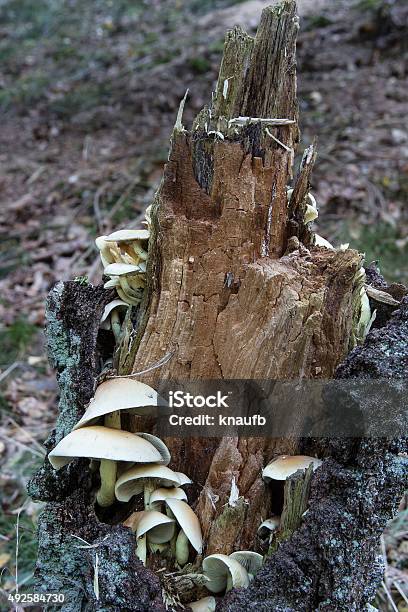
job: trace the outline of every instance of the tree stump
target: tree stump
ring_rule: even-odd
[[[113,361],[120,375],[142,372],[136,378],[155,387],[160,381],[220,379],[331,379],[356,343],[356,323],[359,318],[362,256],[352,249],[334,250],[313,246],[313,235],[304,219],[310,178],[317,149],[313,143],[306,151],[288,203],[287,187],[292,178],[294,156],[299,138],[295,47],[298,24],[295,1],[285,0],[280,6],[265,9],[254,40],[237,27],[227,34],[216,92],[210,105],[199,113],[190,131],[182,127],[182,107],[173,132],[169,158],[153,207],[147,275],[148,284],[141,307],[132,309]],[[261,479],[262,468],[274,455],[307,452],[328,459],[313,478],[310,473],[305,486],[289,484],[285,501],[295,498],[297,511],[286,507],[290,534],[271,555],[249,589],[230,592],[216,607],[221,610],[361,610],[372,596],[379,573],[376,551],[377,540],[403,489],[406,473],[397,443],[375,442],[227,437],[220,440],[204,438],[165,440],[172,454],[172,469],[187,472],[197,485],[191,501],[203,527],[206,554],[254,548],[257,528],[271,511],[271,495]],[[47,464],[29,485],[32,496],[49,502],[40,522],[40,544],[37,576],[40,589],[68,592],[64,611],[78,610],[86,604],[94,610],[163,610],[159,579],[136,560],[128,530],[100,522],[94,513],[94,478],[82,460],[54,474]],[[46,444],[49,449],[68,431],[92,395],[96,369],[97,331],[102,306],[110,299],[108,291],[67,283],[52,291],[48,309],[48,340],[53,363],[57,366],[62,393],[57,431]],[[407,359],[406,304],[394,322],[400,354]],[[233,507],[227,505],[233,481],[239,488],[240,501]],[[72,534],[86,540],[88,548],[73,547]],[[89,311],[87,321],[75,318],[85,303]],[[308,500],[309,510],[301,524],[298,516]],[[343,366],[342,375],[355,376],[351,366]],[[138,430],[138,420],[131,418],[128,429]],[[95,562],[99,567],[97,590],[95,586]],[[388,334],[386,327],[375,332]]]

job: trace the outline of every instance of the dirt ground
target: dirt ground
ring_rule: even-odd
[[[15,524],[18,515],[21,540],[18,581],[29,589],[35,554],[35,523],[39,508],[25,499],[24,484],[44,453],[41,444],[53,422],[57,392],[54,377],[47,364],[43,343],[44,298],[55,281],[85,275],[94,283],[102,278],[93,238],[134,222],[152,199],[167,156],[168,142],[181,97],[189,89],[185,118],[187,124],[207,100],[215,84],[225,30],[237,23],[253,33],[265,1],[234,2],[226,0],[109,1],[41,0],[34,5],[27,0],[4,0],[0,5],[0,106],[2,117],[0,132],[0,466],[0,575],[2,594],[15,588]],[[336,244],[347,242],[366,253],[366,261],[378,260],[386,279],[408,282],[408,84],[408,7],[405,0],[300,0],[301,27],[298,46],[299,91],[302,137],[300,153],[317,135],[319,155],[312,187],[320,208],[318,231]],[[408,610],[408,541],[408,511],[402,502],[402,512],[384,536],[382,553],[389,566],[377,605],[384,610]]]

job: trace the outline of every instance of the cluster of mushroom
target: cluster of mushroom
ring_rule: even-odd
[[[97,496],[98,504],[103,507],[110,506],[114,501],[127,502],[135,495],[144,492],[144,511],[135,513],[126,522],[136,533],[138,543],[137,555],[146,564],[147,543],[151,549],[162,550],[167,543],[180,566],[188,562],[190,544],[200,554],[202,547],[201,529],[198,519],[186,502],[187,496],[180,487],[192,481],[182,473],[174,472],[167,467],[171,458],[167,446],[157,437],[149,433],[133,433],[121,430],[121,412],[142,416],[154,416],[166,406],[166,402],[149,385],[126,378],[115,378],[102,383],[97,389],[83,416],[68,435],[63,438],[49,454],[49,460],[55,469],[59,469],[76,457],[84,457],[100,461],[100,472],[101,484]],[[167,514],[162,514],[163,505]]]
[[[190,478],[179,472],[175,472],[163,465],[136,466],[124,472],[117,482],[115,490],[117,499],[121,501],[128,501],[135,495],[144,492],[144,511],[132,513],[124,524],[135,532],[137,541],[137,555],[145,565],[148,550],[153,553],[163,553],[175,559],[180,567],[184,566],[188,561],[190,554],[190,544],[199,555],[202,550],[202,539],[201,528],[197,517],[188,504],[186,492],[180,487],[191,482]]]
[[[100,253],[105,275],[110,276],[110,280],[105,283],[105,288],[115,288],[120,299],[109,311],[112,315],[117,305],[137,305],[141,301],[146,282],[146,265],[148,254],[148,242],[150,235],[151,220],[150,211],[151,207],[148,207],[145,214],[147,229],[126,229],[117,231],[107,236],[100,236],[95,241]]]
[[[267,484],[273,481],[284,481],[299,470],[305,470],[312,464],[315,471],[323,462],[319,459],[314,457],[302,455],[279,455],[266,465],[262,473],[262,477]],[[280,525],[280,516],[274,515],[262,522],[258,529],[258,534],[262,540],[266,539],[271,543],[274,535]]]
[[[366,276],[363,266],[357,273],[355,278],[355,282],[359,296],[358,303],[358,312],[359,316],[356,326],[355,336],[358,343],[362,343],[368,333],[375,318],[375,313],[371,312],[369,300],[366,289],[364,285]],[[316,199],[309,191],[306,196],[307,202],[303,221],[305,225],[314,221],[318,218],[318,209]],[[322,247],[331,250],[335,250],[332,244],[327,240],[315,232],[313,235],[313,242],[315,246]],[[288,188],[287,193],[288,203],[293,193],[293,189]],[[346,250],[349,246],[349,244],[340,245],[340,250]]]

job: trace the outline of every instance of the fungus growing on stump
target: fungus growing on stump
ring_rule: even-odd
[[[116,482],[115,491],[116,497],[119,501],[126,502],[130,500],[133,496],[144,492],[144,498],[145,508],[148,509],[150,504],[150,497],[156,486],[165,486],[170,487],[179,486],[180,482],[177,475],[170,469],[164,465],[157,465],[153,464],[133,467],[123,473]]]
[[[162,455],[150,442],[139,436],[130,432],[101,426],[90,426],[73,431],[60,441],[54,449],[48,455],[49,461],[57,471],[75,458],[84,457],[100,461],[102,467],[100,471],[101,479],[101,485],[97,495],[98,505],[107,506],[113,503],[116,478],[116,462],[121,461],[131,463],[163,463]]]
[[[241,563],[229,556],[221,554],[214,554],[203,559],[203,571],[208,580],[206,584],[207,589],[214,593],[220,593],[224,591],[228,592],[233,588],[246,588],[250,583],[248,573]]]

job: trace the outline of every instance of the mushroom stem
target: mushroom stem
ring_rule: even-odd
[[[121,335],[121,325],[119,316],[118,309],[113,309],[111,313],[111,327],[115,338],[116,344],[119,344]]]
[[[176,557],[176,549],[177,535],[177,531],[176,531],[173,536],[170,542],[170,553],[172,557]],[[173,513],[170,508],[166,505],[166,515],[170,518],[175,519],[175,517]]]
[[[147,260],[148,254],[143,248],[140,243],[135,241],[131,245],[133,250],[138,257],[143,260]]]
[[[189,554],[189,542],[187,536],[182,529],[177,536],[176,545],[176,560],[180,566],[184,566],[188,562]]]
[[[100,466],[100,475],[101,483],[100,488],[97,494],[97,502],[102,507],[107,507],[113,504],[115,500],[115,487],[117,476],[117,462],[107,459],[101,459]],[[117,429],[121,429],[121,422],[120,411],[115,411],[105,416],[104,423],[106,427]]]
[[[154,482],[152,480],[148,480],[145,485],[144,490],[144,504],[145,510],[149,510],[150,508],[150,498],[155,488]]]
[[[147,551],[146,538],[146,533],[137,540],[136,556],[142,561],[143,565],[146,565]]]

